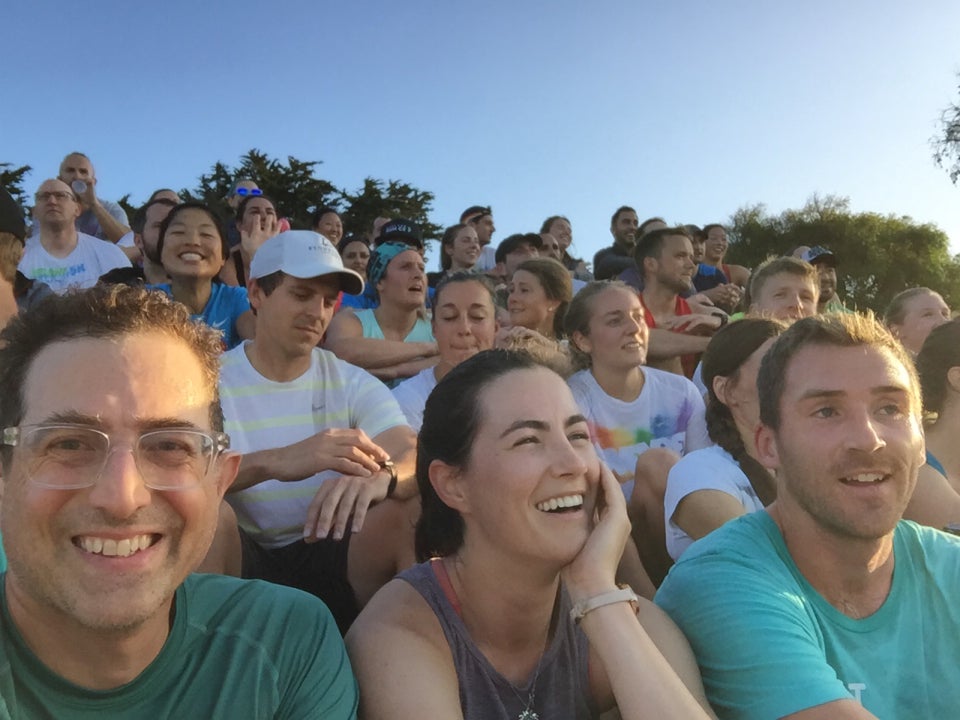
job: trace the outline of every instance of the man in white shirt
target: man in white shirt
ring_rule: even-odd
[[[358,295],[364,287],[360,275],[344,268],[337,249],[322,235],[309,231],[287,231],[267,240],[252,258],[248,288],[257,328],[254,338],[223,355],[220,388],[226,427],[237,449],[244,453],[237,480],[227,497],[239,520],[243,576],[297,587],[321,597],[331,610],[343,632],[373,593],[413,560],[413,517],[420,511],[414,471],[416,437],[386,386],[367,372],[317,347],[331,320],[340,290]],[[236,548],[236,527],[220,527],[225,546]],[[218,567],[236,564],[233,557]]]
[[[57,293],[63,293],[72,288],[93,287],[101,275],[115,268],[131,266],[124,252],[115,245],[78,231],[74,223],[82,211],[78,196],[69,185],[58,179],[48,179],[42,183],[35,196],[34,219],[40,231],[34,241],[27,244],[19,269],[28,278],[44,282]]]

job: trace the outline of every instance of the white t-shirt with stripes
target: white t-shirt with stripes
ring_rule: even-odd
[[[231,447],[245,453],[287,446],[330,428],[360,428],[371,438],[393,427],[407,424],[402,411],[386,386],[364,370],[341,360],[328,351],[314,348],[310,368],[300,377],[288,382],[276,382],[263,377],[250,363],[243,343],[222,356],[220,387],[226,430],[231,439]],[[323,480],[337,475],[332,471],[324,471],[297,482],[266,481],[246,490],[228,494],[227,498],[236,513],[242,528],[264,547],[279,548],[301,539],[308,506]]]

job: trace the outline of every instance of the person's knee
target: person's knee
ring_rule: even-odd
[[[638,457],[635,469],[636,486],[643,486],[649,491],[650,496],[662,499],[665,493],[668,473],[673,466],[679,461],[680,457],[678,453],[670,449],[664,448],[651,448],[643,453]]]

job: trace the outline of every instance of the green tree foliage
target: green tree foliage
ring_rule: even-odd
[[[257,149],[252,149],[241,157],[239,166],[231,168],[220,161],[214,164],[210,172],[201,176],[195,189],[181,191],[181,197],[204,202],[215,208],[225,217],[229,217],[230,212],[225,200],[234,183],[238,180],[247,179],[254,180],[267,196],[273,199],[279,215],[290,219],[293,228],[308,228],[311,224],[311,215],[316,208],[326,205],[337,207],[340,193],[329,181],[314,176],[314,170],[320,161],[303,161],[289,155],[285,163],[271,158]]]
[[[26,175],[31,172],[32,167],[28,165],[15,167],[10,163],[0,163],[0,185],[7,190],[22,208],[27,208],[29,197],[23,186]]]
[[[127,193],[118,200],[117,203],[125,212],[129,221],[132,221],[139,208],[138,206],[134,206],[130,201],[131,194]]]
[[[443,228],[431,222],[428,216],[434,197],[432,193],[420,190],[406,183],[394,180],[386,182],[368,177],[361,188],[354,193],[342,191],[341,198],[345,209],[342,217],[346,232],[367,235],[371,230],[373,221],[378,217],[403,218],[411,220],[420,225],[425,239],[438,239]]]
[[[732,216],[729,261],[754,267],[771,255],[789,254],[798,246],[822,245],[834,252],[838,260],[838,283],[847,306],[882,312],[894,295],[908,287],[927,286],[941,293],[953,308],[960,304],[960,258],[950,256],[948,236],[932,224],[917,224],[910,217],[851,212],[848,198],[814,196],[800,210],[787,210],[776,216],[768,214],[762,204],[741,208]]]
[[[303,161],[289,155],[284,163],[256,149],[252,149],[241,157],[239,165],[231,167],[222,162],[216,162],[208,173],[201,175],[195,188],[181,190],[182,197],[205,202],[219,211],[223,217],[230,217],[231,211],[224,200],[236,181],[246,178],[255,181],[265,194],[274,200],[280,216],[289,218],[293,228],[309,228],[312,224],[312,214],[317,208],[329,206],[341,213],[346,232],[367,235],[376,217],[404,217],[420,224],[426,239],[439,237],[442,228],[429,221],[429,215],[434,195],[397,180],[384,181],[368,177],[361,188],[350,193],[315,175],[319,161]]]
[[[936,163],[947,171],[952,182],[956,184],[960,175],[960,104],[954,102],[941,112],[938,134],[931,140],[934,152],[933,156]]]

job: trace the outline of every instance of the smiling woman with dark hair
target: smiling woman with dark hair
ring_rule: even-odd
[[[255,322],[247,297],[246,288],[234,287],[214,281],[224,264],[228,253],[228,245],[219,220],[209,207],[201,203],[184,203],[173,208],[160,226],[157,250],[171,283],[152,286],[188,307],[195,319],[201,320],[223,334],[224,349],[231,349],[243,340],[253,337]]]
[[[364,718],[568,719],[593,718],[617,705],[621,718],[710,718],[691,648],[669,619],[646,600],[615,584],[615,572],[630,531],[625,502],[613,474],[597,459],[587,425],[562,378],[521,353],[489,350],[459,364],[438,383],[427,404],[419,440],[417,474],[423,509],[417,528],[417,554],[423,563],[404,572],[375,595],[346,636],[361,692]]]

